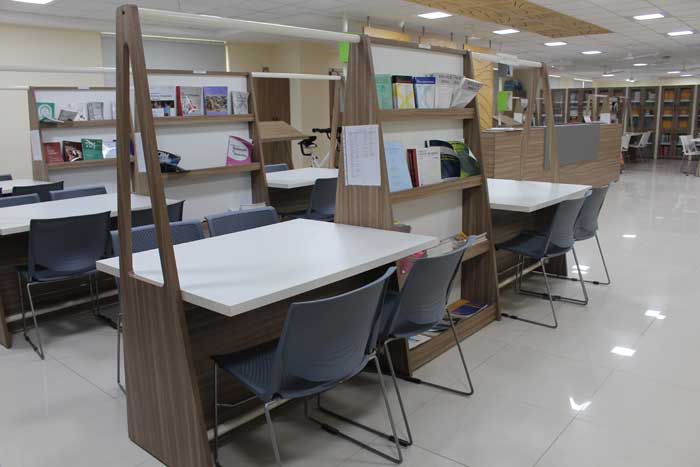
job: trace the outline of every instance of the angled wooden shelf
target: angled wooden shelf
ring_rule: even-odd
[[[260,121],[259,125],[261,137],[261,141],[264,143],[300,140],[308,138],[311,135],[303,133],[293,127],[284,121]]]
[[[463,262],[468,261],[490,252],[490,243],[487,237],[483,237],[483,238],[467,249],[463,257]]]
[[[227,174],[248,173],[261,170],[261,164],[258,162],[237,166],[225,166],[191,170],[186,172],[176,173],[164,173],[162,174],[165,181],[189,181],[193,179],[204,178],[212,176]]]
[[[412,189],[395,192],[390,193],[390,199],[392,203],[396,203],[414,200],[452,191],[468,189],[482,186],[482,178],[480,175],[461,178],[452,179],[439,183],[418,187]]]
[[[105,120],[98,120],[76,121],[52,122],[44,121],[39,123],[39,127],[42,129],[62,129],[85,128],[105,128],[116,127],[116,120],[112,119]]]
[[[470,120],[475,118],[475,112],[473,108],[451,108],[449,109],[394,109],[380,110],[380,121],[385,122],[402,122],[418,120],[428,120],[432,119],[439,120],[444,120],[448,119],[455,120]]]
[[[197,125],[218,124],[242,122],[250,122],[254,121],[254,116],[251,114],[246,114],[242,115],[212,115],[190,116],[162,117],[158,117],[154,118],[154,123],[156,127],[178,126]]]
[[[109,159],[87,160],[72,162],[48,163],[47,168],[48,172],[55,171],[68,170],[75,169],[99,167],[112,167],[116,166],[116,158],[111,158]]]

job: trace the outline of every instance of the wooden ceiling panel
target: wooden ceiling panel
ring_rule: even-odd
[[[595,25],[535,4],[525,0],[409,0],[409,1],[454,14],[465,16],[542,35],[547,37],[556,38],[610,33],[611,31]]]

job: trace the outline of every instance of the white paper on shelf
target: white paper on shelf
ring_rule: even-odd
[[[134,140],[135,144],[134,146],[138,167],[138,171],[142,173],[146,173],[146,168],[144,152],[142,140],[142,136],[140,132],[136,132],[134,135]]]
[[[612,122],[612,118],[611,113],[601,113],[600,116],[600,122],[608,124],[611,124]]]
[[[345,180],[346,186],[381,186],[381,180],[380,157],[379,138],[379,129],[378,125],[361,125],[357,126],[344,126],[342,130],[344,147]]]
[[[42,147],[41,138],[39,130],[31,130],[30,133],[30,139],[32,155],[34,161],[42,161],[43,159]]]
[[[416,157],[418,177],[421,186],[429,185],[442,182],[441,173],[441,152],[439,147],[429,147],[427,148],[418,148],[416,152]]]

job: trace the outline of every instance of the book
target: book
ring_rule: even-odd
[[[451,314],[464,317],[473,315],[479,312],[487,307],[487,304],[473,303],[468,302],[451,311],[450,310]]]
[[[414,88],[416,104],[417,108],[422,109],[430,109],[435,108],[436,78],[434,77],[414,77]]]
[[[415,109],[415,95],[413,85],[413,77],[409,76],[392,76],[393,103],[395,109]]]
[[[413,187],[418,187],[419,183],[418,176],[416,168],[416,149],[411,148],[407,150],[407,163],[411,180]]]
[[[78,112],[73,110],[65,109],[61,109],[59,113],[58,120],[63,121],[61,122],[70,121],[75,121],[78,117]]]
[[[177,86],[176,91],[177,115],[182,116],[196,116],[203,115],[203,100],[202,89],[201,87],[181,86]]]
[[[229,136],[226,164],[228,166],[234,166],[250,164],[252,159],[253,145],[250,140],[236,136]]]
[[[74,162],[83,160],[83,153],[82,146],[81,142],[65,141],[64,139],[63,144],[63,157],[64,161],[70,162]]]
[[[228,88],[225,86],[209,86],[203,88],[204,103],[205,115],[228,115]]]
[[[408,344],[409,350],[410,350],[419,346],[424,343],[429,341],[432,338],[423,334],[419,334],[408,338]]]
[[[393,90],[391,78],[391,75],[387,74],[377,74],[375,77],[375,82],[377,91],[377,95],[380,109],[389,110],[394,108],[393,99]]]
[[[37,102],[36,104],[39,121],[54,121],[55,104],[48,102]]]
[[[244,91],[231,91],[231,102],[232,110],[234,115],[245,115],[249,114],[249,93]]]
[[[63,155],[60,142],[48,142],[44,144],[44,149],[46,161],[48,163],[57,163],[64,162]]]
[[[101,139],[85,138],[81,139],[81,143],[83,155],[83,160],[96,160],[103,159],[103,154],[102,149],[103,143]]]
[[[441,155],[439,147],[430,147],[426,148],[420,148],[416,150],[416,170],[419,186],[431,185],[442,181],[441,172]]]
[[[87,114],[88,120],[104,120],[104,102],[87,102]]]
[[[406,151],[402,143],[398,141],[385,141],[384,143],[386,164],[390,190],[392,192],[400,191],[410,189],[413,187],[407,163]]]
[[[102,147],[102,151],[103,159],[113,159],[117,157],[117,143],[115,139],[110,141],[103,141]]]
[[[435,73],[430,75],[436,79],[435,87],[435,108],[441,108],[443,109],[450,108],[452,102],[453,90],[453,83],[454,75],[443,73]]]
[[[150,87],[149,89],[152,112],[154,117],[174,117],[177,115],[176,102],[176,88],[173,86],[159,86],[155,87]]]
[[[463,77],[460,80],[459,84],[454,91],[451,104],[451,107],[458,108],[465,108],[475,98],[482,86],[482,82]]]

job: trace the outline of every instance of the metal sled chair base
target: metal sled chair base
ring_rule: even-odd
[[[541,292],[524,289],[522,287],[523,276],[522,272],[523,266],[522,264],[524,260],[522,256],[519,258],[520,265],[518,277],[516,280],[516,291],[518,294],[532,296],[553,301],[560,301],[585,306],[590,302],[583,278],[575,249],[571,248],[573,253],[579,278],[578,282],[582,283],[581,284],[584,299],[578,299],[552,294],[548,285],[546,292]],[[543,260],[541,260],[542,274],[547,281],[549,277],[555,277],[550,274],[546,274]]]
[[[611,285],[611,280],[610,276],[605,259],[599,239],[596,232],[595,237],[597,245],[606,276],[606,280],[605,282],[594,280],[584,280],[583,282],[595,285]],[[550,274],[550,277],[578,282],[581,280],[573,277],[558,275],[554,275]]]
[[[502,313],[501,315],[512,319],[552,329],[558,328],[558,322],[550,287],[549,280],[549,276],[546,271],[546,267],[544,261],[540,260],[539,263],[542,269],[542,273],[545,280],[545,284],[547,292],[544,296],[544,298],[548,298],[549,301],[554,324],[550,324],[541,322],[519,317],[519,316],[506,313]],[[521,288],[524,265],[521,257],[520,256],[516,269],[516,277],[514,283],[516,293],[521,293]]]

